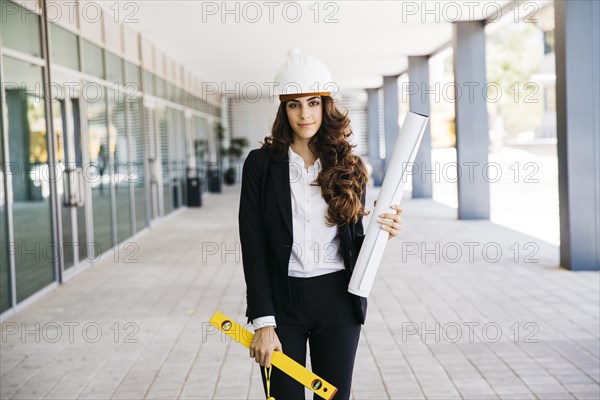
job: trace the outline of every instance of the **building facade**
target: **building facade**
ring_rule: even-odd
[[[102,256],[136,244],[130,238],[187,203],[186,177],[201,175],[206,183],[209,163],[216,161],[216,133],[221,120],[221,102],[203,95],[201,81],[183,66],[176,63],[138,33],[119,23],[96,3],[55,2],[43,12],[44,2],[15,2],[0,0],[0,79],[2,88],[0,158],[0,312],[5,317],[89,267]]]

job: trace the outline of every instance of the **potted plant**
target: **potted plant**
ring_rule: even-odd
[[[227,154],[229,157],[229,163],[230,167],[226,170],[225,175],[225,183],[231,185],[235,183],[236,179],[237,167],[239,159],[243,155],[244,148],[248,146],[248,139],[245,137],[240,137],[236,138],[231,138],[229,147],[227,150]]]
[[[229,166],[224,174],[224,180],[226,184],[231,185],[236,182],[237,169],[236,169],[239,159],[242,155],[245,147],[249,145],[248,139],[245,137],[238,137],[234,138],[230,138],[228,148],[221,146],[221,155],[223,158],[228,157],[229,161]],[[218,133],[219,143],[223,144],[224,133],[224,129],[220,123],[218,126]]]

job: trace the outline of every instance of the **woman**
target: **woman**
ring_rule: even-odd
[[[239,215],[240,235],[248,305],[246,315],[255,328],[255,335],[250,348],[250,356],[263,367],[270,368],[272,351],[281,351],[301,364],[306,365],[306,344],[309,340],[312,371],[338,388],[336,399],[349,399],[355,355],[361,328],[366,316],[366,299],[348,293],[347,287],[364,236],[362,222],[366,193],[367,171],[360,158],[352,153],[353,146],[347,140],[351,133],[348,117],[338,110],[328,91],[316,92],[308,88],[311,81],[323,84],[331,81],[327,68],[313,57],[295,52],[277,75],[276,82],[298,82],[296,89],[282,96],[271,135],[265,138],[262,148],[251,151],[244,163]],[[265,369],[260,368],[266,394],[281,400],[304,399],[304,387],[276,368],[268,371],[270,379],[268,389]],[[378,221],[391,237],[397,236],[400,228],[400,208],[394,204],[395,214],[383,214]]]

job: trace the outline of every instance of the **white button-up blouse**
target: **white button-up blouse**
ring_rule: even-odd
[[[331,226],[326,226],[327,204],[322,195],[320,186],[310,184],[315,181],[321,169],[320,158],[306,169],[303,158],[288,147],[292,213],[293,241],[288,270],[288,276],[305,278],[319,276],[345,269],[340,250],[339,236],[337,239],[337,225]],[[274,316],[263,316],[253,320],[253,325],[255,329],[267,326],[276,326]]]

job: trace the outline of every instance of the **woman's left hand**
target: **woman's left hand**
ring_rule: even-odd
[[[387,213],[378,215],[378,219],[377,222],[381,223],[381,228],[389,232],[388,240],[392,238],[397,236],[400,230],[400,225],[402,222],[400,216],[402,209],[399,205],[392,205],[391,208],[396,210],[396,214]]]

